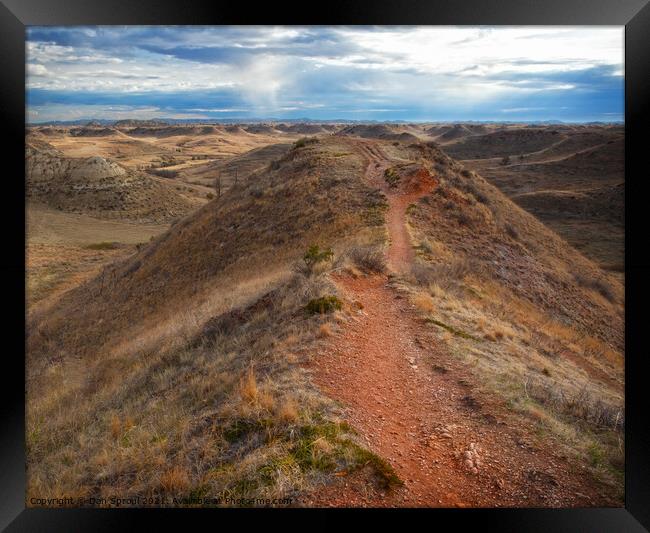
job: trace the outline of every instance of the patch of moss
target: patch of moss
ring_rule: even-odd
[[[314,439],[304,436],[302,436],[293,447],[291,451],[292,456],[302,471],[306,471],[311,470],[323,472],[331,472],[336,468],[337,464],[332,453],[319,453],[315,452],[314,447],[315,442],[323,437],[322,436]]]
[[[381,486],[387,490],[403,483],[389,463],[377,455],[361,446],[346,436],[353,431],[346,422],[336,423],[329,421],[318,421],[315,423],[302,426],[298,431],[296,440],[291,447],[288,454],[272,459],[258,470],[265,483],[273,484],[275,472],[297,467],[304,472],[310,471],[331,473],[343,465],[350,471],[358,470],[366,467],[370,467],[378,479]],[[326,439],[332,448],[330,452],[317,452],[314,447],[316,442],[321,439]]]

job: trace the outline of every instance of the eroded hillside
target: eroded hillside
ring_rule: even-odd
[[[238,184],[129,258],[105,268],[97,277],[65,294],[47,313],[34,315],[29,325],[28,432],[30,490],[92,495],[112,494],[119,489],[186,498],[192,494],[290,495],[309,486],[336,469],[367,467],[387,483],[392,480],[390,467],[357,444],[348,426],[336,417],[332,404],[310,386],[296,362],[318,337],[324,317],[310,315],[304,308],[312,300],[334,290],[325,273],[293,271],[312,243],[332,243],[338,265],[344,263],[349,249],[361,250],[382,241],[382,196],[362,182],[363,160],[342,140],[305,143],[247,182]],[[79,396],[87,398],[86,408],[69,414],[59,410],[60,402]],[[71,468],[67,459],[74,448],[75,460]],[[321,437],[322,448],[313,445]]]
[[[28,491],[99,496],[129,489],[140,494],[182,498],[202,496],[293,497],[298,505],[595,505],[612,505],[619,501],[622,484],[623,289],[620,284],[482,178],[429,143],[329,135],[302,139],[282,155],[250,173],[213,200],[128,257],[106,266],[97,276],[67,292],[45,312],[34,312],[28,325]],[[69,413],[60,406],[81,397],[83,407]],[[343,501],[329,490],[340,488],[346,482]]]
[[[26,195],[29,202],[44,204],[61,211],[90,214],[98,218],[127,219],[148,222],[167,222],[188,214],[197,204],[190,198],[183,196],[171,185],[161,182],[141,173],[130,170],[112,161],[99,156],[83,158],[70,158],[47,143],[36,141],[27,144],[26,163]]]

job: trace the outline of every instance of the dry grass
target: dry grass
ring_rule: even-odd
[[[616,493],[622,491],[623,451],[621,443],[625,417],[623,402],[623,355],[602,341],[559,323],[538,310],[532,310],[528,302],[516,299],[490,281],[479,281],[472,274],[464,283],[467,290],[451,284],[449,290],[404,284],[400,287],[407,292],[419,311],[435,326],[433,330],[441,342],[468,364],[480,379],[487,392],[496,393],[506,399],[514,412],[529,417],[535,425],[559,438],[569,456],[582,463]],[[598,462],[591,459],[594,449],[601,450]]]
[[[428,313],[432,313],[436,311],[436,306],[432,297],[425,293],[418,293],[413,296],[411,300],[414,305],[421,311]]]
[[[319,326],[318,332],[318,336],[321,338],[327,338],[333,336],[333,330],[331,324],[327,323],[324,323]]]
[[[189,489],[190,485],[189,477],[185,471],[179,467],[174,467],[162,473],[160,477],[160,487],[165,493],[177,494],[185,492]]]
[[[104,496],[125,492],[156,496],[198,496],[277,497],[299,494],[330,478],[337,471],[371,463],[389,479],[393,477],[380,460],[361,448],[333,405],[316,392],[299,366],[313,350],[314,343],[326,341],[336,326],[304,311],[308,302],[337,292],[327,276],[334,270],[362,275],[383,270],[385,201],[359,179],[365,165],[334,137],[301,147],[256,170],[222,196],[127,258],[107,266],[99,276],[64,295],[48,312],[34,311],[28,324],[27,411],[28,494]],[[559,438],[575,458],[620,487],[621,450],[623,361],[621,298],[609,299],[593,287],[578,283],[569,272],[581,267],[592,279],[600,279],[596,268],[531,217],[508,202],[483,181],[429,146],[390,146],[397,157],[422,158],[443,177],[438,188],[408,213],[408,225],[419,248],[412,273],[394,282],[408,294],[440,340],[472,367],[488,390],[501,394],[516,411]],[[334,260],[321,262],[307,277],[294,267],[314,241],[333,248]],[[612,281],[615,296],[623,289]],[[465,216],[472,226],[458,223]],[[342,320],[335,312],[328,320]]]
[[[334,407],[317,394],[295,364],[321,331],[320,318],[300,314],[291,320],[307,296],[331,289],[325,277],[295,277],[273,289],[272,296],[261,295],[259,300],[272,307],[271,312],[253,302],[250,307],[223,313],[185,344],[171,344],[168,349],[115,354],[99,366],[86,366],[82,375],[77,361],[63,361],[47,369],[48,394],[28,396],[29,493],[105,495],[123,491],[137,491],[142,494],[185,497],[197,490],[214,496],[277,497],[304,489],[339,468],[352,469],[362,464],[350,429],[333,423]],[[59,408],[70,398],[92,393],[86,406],[71,413]],[[72,437],[75,443],[75,470],[68,470],[69,441]],[[233,317],[247,315],[245,322],[233,322]]]
[[[124,261],[109,265],[98,277],[67,293],[46,313],[36,313],[30,318],[27,390],[28,494],[106,496],[123,492],[162,497],[202,495],[249,497],[293,496],[329,478],[337,469],[351,470],[369,462],[349,427],[337,420],[338,410],[314,389],[299,366],[318,337],[332,332],[319,316],[310,317],[303,308],[312,299],[337,293],[327,277],[334,265],[329,263],[308,277],[295,272],[294,266],[316,238],[336,242],[335,259],[347,249],[382,241],[383,229],[365,223],[358,210],[376,205],[376,195],[357,178],[364,165],[353,156],[337,157],[336,169],[326,162],[329,152],[342,152],[336,141],[303,147],[258,178],[256,186],[264,193],[256,198],[244,184],[222,196],[222,204],[208,206]],[[85,399],[74,411],[63,407],[80,398]],[[300,208],[290,211],[281,207],[288,199]],[[83,301],[84,314],[74,313]],[[322,212],[327,219],[316,221]]]
[[[26,295],[30,313],[37,307],[43,307],[65,291],[73,288],[97,274],[100,268],[120,257],[124,257],[133,252],[135,248],[127,246],[105,250],[94,250],[68,244],[54,243],[28,242],[26,250]]]
[[[622,288],[541,224],[510,202],[477,175],[441,158],[435,170],[444,177],[433,193],[419,202],[419,209],[407,212],[407,219],[416,243],[417,258],[410,274],[397,282],[397,287],[406,292],[443,343],[475,372],[489,393],[502,395],[517,415],[529,416],[533,424],[558,437],[570,455],[617,491],[621,490],[622,470],[620,438],[624,421],[623,398],[623,318],[620,296]],[[612,291],[600,290],[592,280],[605,280]],[[602,461],[592,461],[593,449],[602,450]],[[472,228],[457,222],[460,215],[472,221]],[[579,268],[585,274],[577,279],[570,273]]]
[[[241,395],[244,400],[250,403],[255,403],[258,399],[259,391],[255,374],[254,370],[252,366],[250,366],[244,377],[242,377],[240,381],[239,390]]]
[[[376,246],[360,246],[351,248],[347,251],[347,255],[353,264],[363,272],[368,273],[378,273],[385,272],[386,268],[386,263],[383,251]]]
[[[296,422],[299,417],[299,409],[296,401],[290,397],[285,399],[279,409],[277,414],[280,420],[284,422],[291,423]]]

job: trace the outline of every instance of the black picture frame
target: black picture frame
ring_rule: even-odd
[[[163,25],[234,24],[332,25],[337,24],[426,25],[625,25],[625,71],[626,229],[625,252],[626,292],[626,434],[625,507],[620,509],[556,509],[378,510],[362,511],[365,518],[370,516],[399,525],[413,514],[438,527],[451,523],[456,527],[473,526],[502,531],[640,531],[650,527],[650,429],[644,367],[647,354],[644,313],[650,289],[650,251],[645,232],[645,205],[647,198],[646,134],[650,123],[650,0],[449,0],[357,1],[331,0],[319,5],[266,3],[258,5],[189,0],[179,2],[108,0],[92,3],[81,0],[2,0],[0,7],[0,102],[1,126],[5,133],[2,188],[6,200],[2,210],[4,235],[1,267],[5,298],[5,338],[13,342],[3,344],[2,429],[0,439],[0,527],[10,531],[112,531],[145,524],[151,529],[153,520],[165,520],[166,525],[186,526],[189,513],[205,514],[208,510],[144,509],[107,510],[25,509],[24,330],[25,325],[24,222],[24,182],[17,178],[24,173],[25,103],[25,26],[33,25],[159,24]],[[252,515],[265,521],[313,520],[312,514],[319,514],[319,524],[342,524],[360,510],[275,509],[251,511],[219,509],[218,527],[224,518],[242,520]]]

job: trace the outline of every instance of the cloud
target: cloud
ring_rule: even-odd
[[[384,118],[386,113],[408,120],[454,116],[480,119],[501,114],[505,108],[514,116],[536,116],[551,112],[557,118],[621,112],[623,100],[623,27],[572,28],[516,27],[343,27],[103,26],[97,27],[30,27],[27,31],[27,88],[29,105],[56,105],[57,112],[64,112],[61,106],[122,105],[156,106],[180,113],[193,109],[210,109],[207,116],[233,113],[251,117],[262,113],[276,116],[353,117]]]
[[[84,104],[71,106],[66,104],[53,104],[45,106],[32,106],[27,108],[28,120],[48,121],[61,120],[80,120],[103,119],[115,120],[126,119],[143,119],[164,118],[187,119],[197,119],[208,118],[207,114],[197,113],[187,113],[151,106],[108,105],[92,105]]]
[[[29,63],[27,65],[27,76],[47,76],[51,74],[46,67],[41,64]]]
[[[517,107],[515,108],[506,108],[499,110],[503,113],[517,113],[533,111],[537,111],[547,109],[543,107]]]

